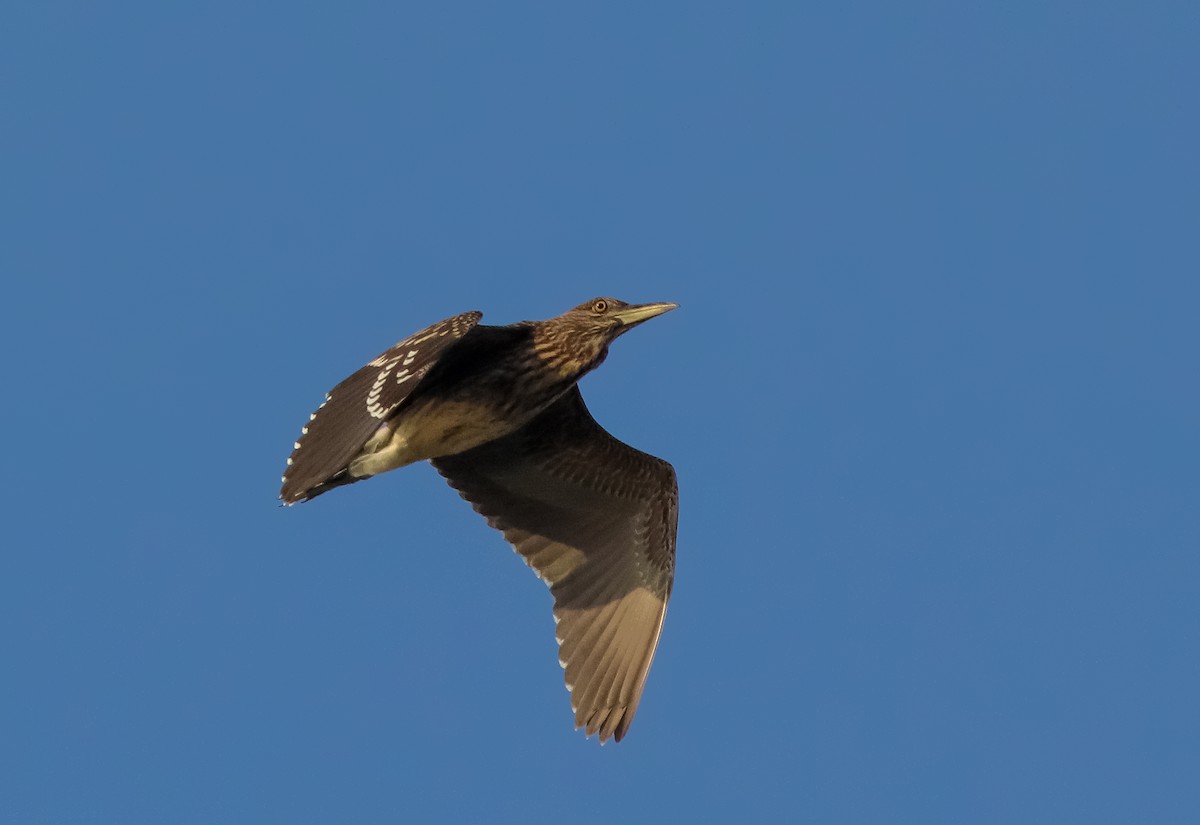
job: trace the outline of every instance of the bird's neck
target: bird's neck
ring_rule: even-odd
[[[608,353],[607,342],[573,339],[550,323],[534,326],[532,339],[534,355],[559,378],[570,383],[577,381],[584,375],[599,366],[605,359]]]

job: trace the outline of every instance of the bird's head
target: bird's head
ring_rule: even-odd
[[[538,352],[563,372],[585,372],[599,365],[607,355],[608,346],[618,337],[641,323],[676,308],[678,304],[666,302],[631,305],[611,297],[598,297],[573,308],[565,313],[540,325]]]

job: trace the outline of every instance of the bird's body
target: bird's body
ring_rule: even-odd
[[[505,327],[477,326],[470,330],[411,399],[402,413],[389,418],[365,446],[363,455],[350,462],[350,476],[365,477],[419,461],[460,453],[515,431],[570,389],[593,364],[573,364],[563,371],[550,366],[537,351],[537,325],[524,323]]]
[[[477,311],[453,317],[399,342],[334,388],[306,426],[289,460],[280,496],[286,505],[305,500],[332,489],[422,460],[431,460],[440,473],[498,529],[554,592],[560,654],[579,724],[602,739],[623,737],[635,711],[658,638],[673,577],[677,493],[671,465],[617,442],[591,419],[576,386],[579,379],[602,362],[613,339],[644,321],[675,307],[672,303],[631,306],[612,299],[595,299],[551,320],[498,327],[480,325]]]

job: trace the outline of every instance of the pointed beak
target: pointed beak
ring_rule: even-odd
[[[629,306],[615,312],[612,315],[621,323],[620,332],[624,332],[650,319],[677,308],[678,304],[667,302],[660,302]]]

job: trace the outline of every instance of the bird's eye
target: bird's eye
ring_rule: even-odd
[[[599,314],[603,314],[607,310],[608,306],[607,302],[601,299],[594,302],[592,308],[594,313]]]

